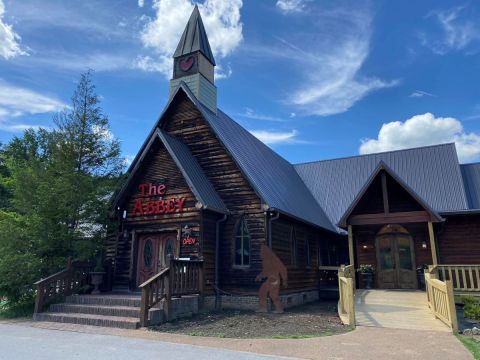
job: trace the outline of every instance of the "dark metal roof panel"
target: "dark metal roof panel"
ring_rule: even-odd
[[[470,209],[480,209],[480,163],[475,163],[473,164],[467,164],[461,165],[461,171]]]
[[[177,139],[169,135],[164,130],[158,130],[158,135],[181,171],[190,187],[194,193],[198,201],[200,201],[205,208],[223,213],[228,213],[228,210],[224,203],[210,182],[195,158],[190,152],[187,146]]]
[[[337,231],[305,185],[293,166],[220,110],[215,114],[195,99],[196,104],[220,140],[232,156],[254,189],[263,201],[271,208],[331,231]]]
[[[454,144],[444,144],[440,145],[344,158],[294,165],[297,171],[316,199],[325,211],[332,223],[337,224],[340,219],[357,195],[380,162],[387,164],[398,176],[402,180],[433,209],[438,212],[447,211],[455,211],[468,209],[468,205],[459,164]]]
[[[205,57],[215,66],[215,62],[201,16],[197,5],[196,5],[185,28],[179,43],[174,54],[174,57],[178,57],[198,51],[202,52]]]

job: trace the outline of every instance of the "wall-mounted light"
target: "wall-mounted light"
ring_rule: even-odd
[[[422,243],[422,247],[423,249],[427,249],[427,244],[424,240]]]
[[[369,247],[365,244],[363,244],[362,248],[365,249],[367,249]]]

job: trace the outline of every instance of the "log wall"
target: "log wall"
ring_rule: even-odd
[[[480,264],[480,215],[448,216],[445,223],[437,236],[437,240],[439,251],[439,264]]]

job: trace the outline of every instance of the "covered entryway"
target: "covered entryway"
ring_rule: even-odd
[[[170,233],[162,233],[148,234],[140,236],[138,244],[139,244],[137,266],[137,286],[149,279],[166,266],[168,254],[172,254],[176,255],[176,240],[177,234],[172,232]]]
[[[381,289],[417,289],[417,282],[415,268],[415,260],[413,243],[413,239],[407,230],[403,227],[399,225],[385,225],[378,233],[376,237],[377,277],[377,286]]]
[[[443,322],[435,318],[428,306],[426,293],[422,291],[402,290],[356,290],[355,299],[355,308],[356,324],[359,326],[366,326],[387,328],[417,330],[443,331],[448,332],[452,330],[443,323]]]

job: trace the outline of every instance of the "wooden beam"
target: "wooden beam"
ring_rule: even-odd
[[[433,223],[430,221],[428,221],[428,228],[430,243],[431,251],[432,255],[433,265],[437,265],[438,263],[436,245],[435,236],[433,227]]]
[[[387,214],[389,214],[389,210],[388,193],[387,184],[386,173],[384,172],[382,172],[381,176],[382,188],[383,202],[384,208],[384,212]]]
[[[418,223],[431,221],[431,217],[427,211],[414,211],[410,212],[399,212],[384,214],[386,213],[370,214],[352,215],[348,221],[350,225],[367,225],[399,223]]]
[[[352,225],[348,225],[348,238],[349,254],[349,258],[350,264],[355,270],[354,259],[354,246],[353,233],[353,229]],[[353,272],[353,287],[355,290],[356,286],[355,277],[355,272]]]

